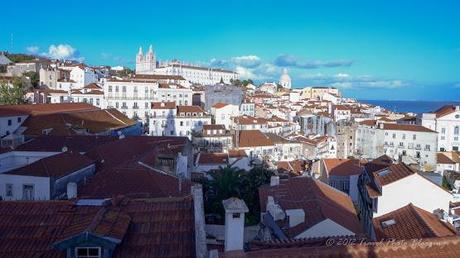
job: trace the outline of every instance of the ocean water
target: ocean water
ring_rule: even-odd
[[[460,101],[456,102],[457,101],[413,101],[391,100],[359,100],[359,102],[364,103],[380,106],[386,109],[396,112],[406,112],[421,113],[434,111],[445,105],[460,105]]]

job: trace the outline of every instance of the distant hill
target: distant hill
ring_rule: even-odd
[[[34,60],[46,61],[50,59],[43,57],[34,55],[18,53],[11,53],[5,52],[7,53],[4,53],[6,57],[12,61],[12,62],[16,63],[20,62],[24,62]]]

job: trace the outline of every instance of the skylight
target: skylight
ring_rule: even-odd
[[[380,176],[384,176],[388,175],[391,171],[392,170],[386,169],[380,172],[378,172],[379,177]]]
[[[385,228],[386,228],[395,224],[396,224],[396,221],[393,219],[389,219],[391,220],[388,220],[381,222],[382,227]]]

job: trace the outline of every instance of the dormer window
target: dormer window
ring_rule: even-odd
[[[100,258],[101,256],[101,248],[99,247],[76,247],[75,250],[75,257],[78,258]]]

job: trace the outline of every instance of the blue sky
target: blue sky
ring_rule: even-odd
[[[247,0],[221,1],[107,1],[43,1],[26,2],[4,1],[2,5],[2,26],[0,33],[0,49],[12,52],[28,52],[51,56],[79,59],[91,65],[107,64],[133,67],[135,55],[139,46],[153,44],[158,59],[163,60],[176,58],[193,63],[235,69],[244,77],[250,77],[258,81],[277,80],[283,68],[288,68],[294,86],[331,85],[341,88],[346,96],[371,99],[445,100],[460,100],[460,1],[450,1],[382,1],[289,1],[251,1]]]

